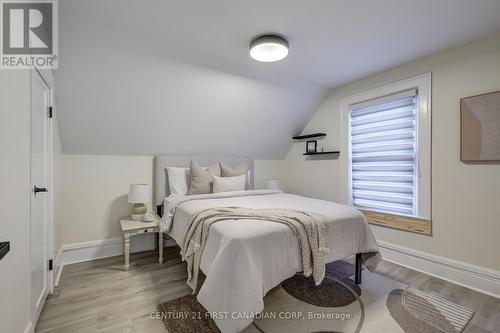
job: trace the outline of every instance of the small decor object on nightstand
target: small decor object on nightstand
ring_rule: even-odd
[[[132,184],[129,191],[128,198],[128,202],[134,204],[131,215],[132,220],[138,221],[142,221],[147,210],[145,203],[150,202],[150,189],[148,184]]]
[[[152,222],[157,220],[157,215],[153,212],[147,212],[144,216],[144,221],[147,222]]]

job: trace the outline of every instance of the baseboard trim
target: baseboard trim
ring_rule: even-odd
[[[500,271],[490,269],[443,257],[434,255],[395,244],[378,240],[379,247],[384,260],[431,275],[464,287],[487,294],[500,299]]]
[[[76,263],[99,259],[115,256],[123,255],[123,242],[122,238],[114,238],[110,239],[107,239],[63,245],[62,250],[62,255],[61,266]],[[131,238],[130,247],[130,252],[132,253],[153,250],[153,236],[156,234],[148,234],[146,235],[137,235]],[[164,247],[176,246],[177,245],[173,239],[169,238],[164,243]],[[57,278],[57,283],[59,282]]]

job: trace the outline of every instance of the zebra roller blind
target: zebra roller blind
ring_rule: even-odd
[[[417,90],[414,89],[356,104],[351,105],[350,116],[351,180],[351,202],[353,206],[363,209],[399,214],[416,215],[417,209],[417,160],[417,135]]]

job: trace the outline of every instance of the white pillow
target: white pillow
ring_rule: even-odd
[[[190,174],[189,168],[175,167],[168,167],[166,168],[168,176],[169,187],[171,195],[188,195],[189,186]]]
[[[213,186],[213,193],[245,190],[246,180],[246,174],[232,177],[223,177],[213,176],[214,181]]]

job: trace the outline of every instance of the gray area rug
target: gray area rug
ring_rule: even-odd
[[[245,329],[244,333],[312,332],[323,333],[350,332],[373,333],[380,332],[429,333],[458,333],[463,331],[473,315],[473,311],[448,301],[437,295],[411,288],[403,284],[366,270],[363,273],[363,282],[361,288],[353,283],[354,265],[343,261],[327,264],[327,276],[320,286],[315,286],[312,278],[307,278],[299,274],[285,281],[279,286],[269,291],[264,300],[265,304],[264,310],[250,326]],[[169,332],[201,332],[206,333],[219,332],[213,320],[208,316],[180,318],[174,314],[183,312],[196,313],[207,313],[202,305],[197,302],[195,295],[188,295],[159,305],[159,309],[165,314],[164,322]]]

